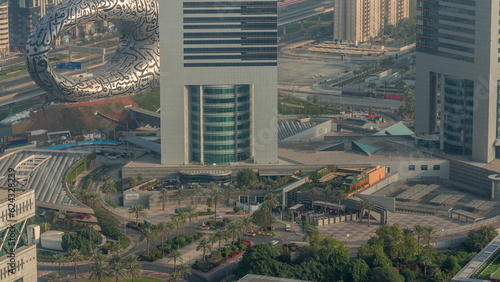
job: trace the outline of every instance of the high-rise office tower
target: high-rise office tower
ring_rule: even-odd
[[[161,59],[161,105],[162,163],[177,165],[192,163],[199,164],[228,164],[233,162],[248,161],[255,163],[277,163],[277,8],[276,1],[243,1],[239,0],[223,1],[191,0],[193,1],[164,1],[160,5]]]
[[[446,153],[471,156],[474,161],[488,162],[495,158],[495,141],[500,135],[499,93],[500,65],[500,2],[488,0],[483,1],[463,0],[417,0],[417,19],[416,98],[415,129],[416,133],[441,133],[441,149]]]
[[[8,1],[6,0],[0,0],[0,59],[8,55],[9,53],[9,29],[8,8]]]
[[[368,41],[373,37],[377,37],[386,25],[396,25],[401,19],[409,17],[409,0],[334,0],[334,40],[339,40],[350,43],[359,43]]]

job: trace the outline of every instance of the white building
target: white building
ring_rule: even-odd
[[[254,2],[236,0],[230,1],[211,1],[193,0],[189,1],[165,1],[160,4],[161,59],[161,104],[162,164],[181,165],[192,163],[199,164],[226,164],[243,161],[250,161],[254,163],[277,163],[277,12],[276,1],[267,0]]]

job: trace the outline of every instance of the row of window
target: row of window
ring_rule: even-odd
[[[421,165],[420,168],[420,170],[425,171],[429,170],[428,169],[428,165]],[[409,165],[408,168],[409,171],[415,171],[416,167],[415,165]],[[440,165],[434,165],[433,168],[433,170],[437,171],[441,169]]]
[[[240,31],[238,32],[188,32],[184,33],[183,37],[184,39],[197,38],[213,38],[217,39],[224,38],[231,38],[252,39],[259,39],[266,38],[277,39],[277,32],[269,31],[262,31],[248,32]]]
[[[185,61],[186,60],[228,60],[232,59],[247,60],[277,60],[277,54],[275,53],[261,53],[263,54],[253,55],[244,54],[242,55],[194,55],[184,56]]]
[[[212,2],[184,2],[183,5],[184,8],[209,8],[213,7],[217,8],[232,7],[245,7],[250,6],[267,7],[269,8],[276,7],[276,1],[247,1],[243,2],[238,1],[230,2],[232,1],[219,2],[216,1]]]
[[[228,9],[219,9],[221,8],[215,9],[185,9],[182,14],[232,14],[251,15],[255,15],[259,14],[261,15],[268,14],[270,15],[277,14],[277,10],[276,6],[271,8],[250,8]]]
[[[277,28],[276,24],[258,23],[252,23],[250,24],[244,23],[240,24],[214,24],[196,25],[190,24],[192,25],[184,25],[184,29],[231,29],[252,30],[276,30]]]
[[[277,66],[277,62],[236,62],[234,63],[186,63],[185,62],[184,67],[241,67],[260,66]]]
[[[273,23],[277,23],[277,16],[250,17],[245,17],[241,16],[243,17],[187,17],[183,19],[184,24],[185,23],[210,23],[229,22],[233,22],[246,23],[250,22]]]
[[[246,38],[248,39],[228,40],[184,40],[184,44],[188,45],[205,44],[211,44],[216,45],[229,44],[250,45],[276,45],[277,43],[277,38],[269,39],[250,39]]]

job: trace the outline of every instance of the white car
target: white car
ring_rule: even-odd
[[[211,216],[210,219],[216,219],[214,218],[221,219],[222,219],[222,216],[221,215],[217,215],[215,216]]]

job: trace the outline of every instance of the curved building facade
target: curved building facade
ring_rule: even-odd
[[[192,86],[188,87],[191,101],[191,136],[192,152],[191,161],[200,163],[215,164],[224,164],[249,159],[251,154],[250,145],[251,126],[250,115],[250,103],[251,89],[250,85],[213,85],[209,86]]]

